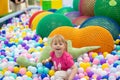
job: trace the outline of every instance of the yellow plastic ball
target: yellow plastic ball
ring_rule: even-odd
[[[28,77],[32,77],[32,72],[28,71],[27,70],[26,74]]]
[[[4,72],[2,71],[0,71],[0,74],[4,75]]]
[[[5,67],[2,71],[3,74],[7,71],[9,70],[6,68]]]
[[[20,42],[19,41],[17,38],[13,41],[16,43]]]
[[[89,77],[88,76],[84,76],[85,79],[88,80],[89,80]]]
[[[92,54],[92,58],[96,58],[94,57],[98,56],[98,53],[95,52]]]
[[[49,73],[47,73],[51,76],[53,76],[55,72],[54,70],[49,70]]]
[[[85,71],[87,67],[84,62],[82,63],[80,63],[80,67],[84,69],[84,71]]]
[[[10,42],[14,42],[14,39],[12,38],[10,38]]]
[[[13,69],[14,73],[18,73],[19,72],[19,68],[18,67],[14,67]]]
[[[120,39],[115,39],[117,40],[113,43],[118,44],[120,43]]]
[[[48,46],[48,42],[47,44],[45,41],[44,46]]]
[[[44,48],[40,48],[40,51],[44,50],[42,49]]]
[[[24,37],[28,34],[26,32],[22,32],[22,37]]]
[[[41,43],[43,42],[42,38],[40,38],[38,42]]]
[[[30,53],[35,51],[35,48],[31,48],[27,51]]]
[[[109,53],[107,52],[103,52],[104,59]]]
[[[109,67],[110,66],[106,63],[102,64],[102,68],[104,71],[104,69]]]

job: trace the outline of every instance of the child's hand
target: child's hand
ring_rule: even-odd
[[[49,62],[47,58],[46,60],[43,60],[42,63],[45,64],[47,62]]]

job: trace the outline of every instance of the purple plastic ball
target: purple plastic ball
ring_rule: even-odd
[[[79,80],[81,78],[79,76],[75,76],[73,80]]]
[[[101,80],[103,78],[101,76],[97,76],[97,80]]]
[[[106,59],[101,59],[100,62],[101,65],[105,63],[106,63]]]
[[[93,74],[95,74],[91,71],[90,71],[86,74],[90,77],[92,77]]]
[[[26,43],[23,43],[21,44],[23,48],[24,47],[26,46]]]

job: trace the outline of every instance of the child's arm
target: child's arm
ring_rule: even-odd
[[[74,76],[76,75],[77,71],[78,70],[76,65],[75,64],[71,67],[72,69],[71,74],[69,76],[68,80],[73,80]]]
[[[19,4],[22,3],[17,0],[15,0],[16,5],[17,4]]]
[[[42,61],[43,64],[47,62],[51,61],[51,57],[50,57],[47,59]]]

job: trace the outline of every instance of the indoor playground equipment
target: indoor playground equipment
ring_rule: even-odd
[[[102,16],[94,16],[96,17],[92,17],[83,22],[80,26],[80,28],[83,28],[89,26],[97,26],[95,25],[100,26],[108,30],[112,35],[115,41],[115,38],[116,40],[120,32],[120,26],[116,23],[118,22],[116,22],[112,19],[108,17]]]
[[[120,1],[118,0],[96,0],[95,4],[94,9],[95,16],[105,16],[109,17],[113,19],[120,25]]]
[[[50,14],[52,14],[52,12],[44,11],[42,12],[37,15],[36,14],[36,18],[35,16],[32,22],[31,27],[32,30],[36,30],[36,28],[41,19]]]
[[[93,51],[98,52],[106,52],[104,51],[111,52],[114,48],[114,40],[112,36],[109,31],[104,28],[103,28],[99,26],[90,26],[83,28],[78,29],[71,27],[67,27],[61,26],[63,27],[59,27],[53,30],[49,35],[49,37],[52,37],[56,34],[60,34],[64,36],[66,38],[64,39],[71,40],[72,42],[73,47],[77,48],[89,46],[100,46],[102,47],[96,50]]]
[[[49,34],[56,28],[62,26],[68,26],[73,27],[73,25],[71,21],[69,20],[70,19],[65,16],[60,14],[53,13],[55,14],[51,14],[47,15],[40,20],[36,28],[36,31],[37,35],[41,36],[42,38],[47,37],[48,37]]]
[[[40,0],[40,5],[42,6],[42,10],[57,9],[61,8],[63,3],[62,4],[62,0]]]
[[[82,16],[94,16],[94,7],[95,1],[98,1],[96,0],[80,0],[79,6],[79,10]]]
[[[35,11],[37,12],[33,13],[29,20],[29,28],[31,28],[31,25],[33,20],[36,16],[37,15],[42,12],[44,11]]]
[[[0,3],[0,16],[2,16],[9,13],[9,0],[1,0]]]

